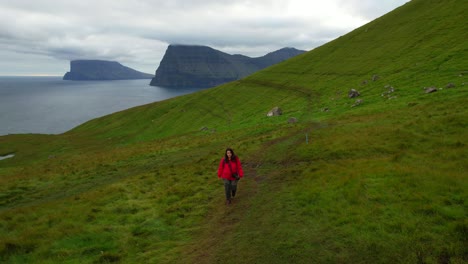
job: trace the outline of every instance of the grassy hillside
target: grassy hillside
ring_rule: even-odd
[[[111,262],[134,263],[466,263],[468,259],[468,203],[467,99],[468,25],[465,20],[468,4],[464,1],[414,0],[392,12],[323,46],[238,81],[196,93],[138,107],[93,120],[61,135],[12,135],[0,137],[0,155],[14,153],[16,157],[0,161],[0,263],[102,263]],[[227,145],[233,147],[243,161],[246,177],[240,182],[239,193],[231,207],[224,206],[223,187],[215,176],[218,163]],[[275,106],[281,107],[285,113],[279,117],[266,117],[266,113]],[[360,98],[348,98],[349,89],[359,90]],[[438,87],[437,92],[426,94],[423,87]],[[298,118],[298,123],[287,123],[290,117]],[[456,87],[446,88],[449,82]]]

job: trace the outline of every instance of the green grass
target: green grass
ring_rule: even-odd
[[[137,107],[93,120],[61,135],[10,135],[0,137],[0,155],[14,153],[16,157],[0,161],[0,262],[11,263],[407,263],[464,263],[468,260],[467,176],[468,167],[466,98],[467,54],[465,14],[468,8],[464,1],[414,1],[317,49],[261,71],[242,80],[165,101]],[[243,161],[246,177],[240,182],[238,195],[230,208],[223,204],[223,186],[215,174],[224,148],[233,147]],[[351,87],[361,92],[362,104],[353,108],[354,100],[346,96]],[[282,107],[284,115],[267,118],[266,113],[275,106]],[[434,93],[425,94],[423,88],[432,86],[443,88]],[[390,96],[382,96],[389,84],[396,89]],[[289,117],[297,117],[298,123],[288,124]],[[446,89],[448,83],[454,83],[456,88]]]

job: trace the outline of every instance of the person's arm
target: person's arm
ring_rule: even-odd
[[[239,158],[237,158],[237,163],[238,173],[241,178],[242,178],[244,174],[243,171],[241,163]]]
[[[218,170],[218,178],[221,178],[221,176],[223,172],[223,166],[224,168],[223,164],[224,165],[223,159],[221,159]]]

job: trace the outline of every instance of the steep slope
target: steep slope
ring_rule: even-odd
[[[380,81],[389,84],[397,81],[408,90],[412,88],[420,88],[432,85],[443,87],[447,83],[427,83],[431,80],[442,82],[454,81],[463,84],[463,75],[466,68],[466,45],[462,40],[467,31],[467,24],[462,22],[462,13],[453,11],[453,2],[413,1],[407,5],[351,32],[309,53],[300,59],[310,61],[306,65],[298,63],[294,60],[286,62],[279,67],[260,73],[251,79],[262,79],[267,78],[271,81],[282,85],[294,80],[294,86],[301,85],[326,91],[327,87],[336,89],[340,89],[332,80],[339,76],[339,80],[345,81],[346,89],[361,86],[366,79],[372,85],[372,75],[379,75]],[[466,10],[466,4],[458,3],[458,9]],[[432,5],[438,5],[438,15],[433,12]],[[363,85],[365,90],[377,87]],[[432,8],[424,7],[425,3],[430,4]],[[444,18],[439,13],[446,14]]]
[[[140,72],[130,68],[122,65],[119,63],[114,61],[92,60],[75,60],[70,62],[70,71],[65,74],[63,78],[65,80],[73,80],[77,81],[88,80],[115,80],[138,79],[149,79],[154,77],[153,75]]]
[[[159,67],[156,71],[156,75],[152,80],[150,85],[157,86],[178,88],[182,87],[199,88],[213,87],[220,84],[240,79],[259,70],[305,52],[292,48],[285,48],[268,54],[258,58],[252,58],[241,55],[231,55],[206,46],[184,45],[169,45]]]
[[[442,89],[452,82],[460,89],[453,89],[458,93],[465,93],[467,47],[464,38],[467,28],[466,23],[461,23],[466,5],[461,5],[454,11],[457,1],[442,3],[435,1],[429,1],[430,5],[424,6],[424,1],[413,1],[376,20],[309,52],[302,54],[238,81],[194,94],[163,102],[146,106],[107,117],[108,120],[115,119],[107,128],[100,119],[78,127],[77,131],[92,130],[91,127],[99,126],[101,135],[106,130],[113,131],[112,134],[119,134],[120,126],[138,129],[139,137],[157,138],[161,135],[195,132],[201,127],[206,126],[219,130],[244,127],[266,122],[270,124],[281,123],[293,116],[305,121],[312,121],[337,115],[358,114],[373,111],[387,111],[393,108],[398,109],[414,100],[418,101],[424,98],[424,87],[434,86]],[[283,107],[286,114],[276,119],[265,119],[266,112],[276,105]],[[353,88],[359,90],[364,104],[360,107],[351,107],[356,101],[348,98],[348,91]],[[132,112],[139,113],[145,111],[145,117],[153,119],[152,123],[134,124]],[[398,100],[391,100],[381,95],[388,91],[387,85],[395,87]],[[433,9],[441,10],[435,15]],[[321,111],[328,107],[328,112]],[[167,118],[174,121],[168,123]]]
[[[134,108],[90,121],[62,135],[11,135],[0,138],[0,155],[14,152],[16,157],[0,161],[0,260],[9,263],[45,262],[50,263],[116,262],[153,263],[465,263],[468,258],[466,247],[468,208],[467,164],[468,152],[466,147],[468,110],[466,106],[467,25],[464,18],[468,7],[464,0],[414,0],[392,12],[323,46],[240,80],[200,92]],[[238,195],[232,207],[224,206],[222,184],[216,179],[216,167],[226,146],[234,147],[243,162],[246,176],[240,183]],[[285,114],[278,117],[266,117],[266,112],[274,106],[280,106]],[[348,98],[350,88],[357,89],[361,95],[357,98]],[[437,92],[425,93],[424,87],[438,87]],[[288,123],[289,117],[297,117],[298,123]]]

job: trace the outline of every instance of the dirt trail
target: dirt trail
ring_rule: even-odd
[[[255,155],[256,157],[246,157],[247,162],[243,163],[245,177],[239,181],[238,193],[231,205],[225,205],[223,197],[224,190],[220,190],[220,196],[215,199],[219,199],[218,205],[213,209],[204,224],[204,229],[192,245],[188,246],[182,257],[184,263],[216,263],[220,261],[216,259],[217,251],[221,249],[221,243],[223,243],[223,237],[232,233],[241,222],[246,213],[250,210],[252,202],[259,190],[258,186],[259,182],[259,177],[257,173],[257,168],[262,164],[260,155]]]
[[[181,263],[217,263],[223,260],[216,259],[218,251],[222,250],[225,237],[230,235],[242,221],[245,216],[252,208],[253,201],[255,201],[257,194],[262,191],[261,188],[262,181],[269,176],[263,175],[257,171],[265,164],[264,155],[274,146],[290,139],[304,133],[302,128],[279,138],[266,142],[260,147],[261,151],[257,151],[252,155],[243,158],[243,165],[245,176],[239,183],[238,194],[234,200],[232,205],[225,205],[223,197],[224,190],[220,190],[219,202],[217,206],[211,210],[210,214],[208,215],[204,224],[204,228],[191,245],[184,250]],[[321,127],[321,124],[311,124],[304,131],[309,131]],[[300,141],[294,142],[294,144],[299,144],[303,142],[301,137]]]

